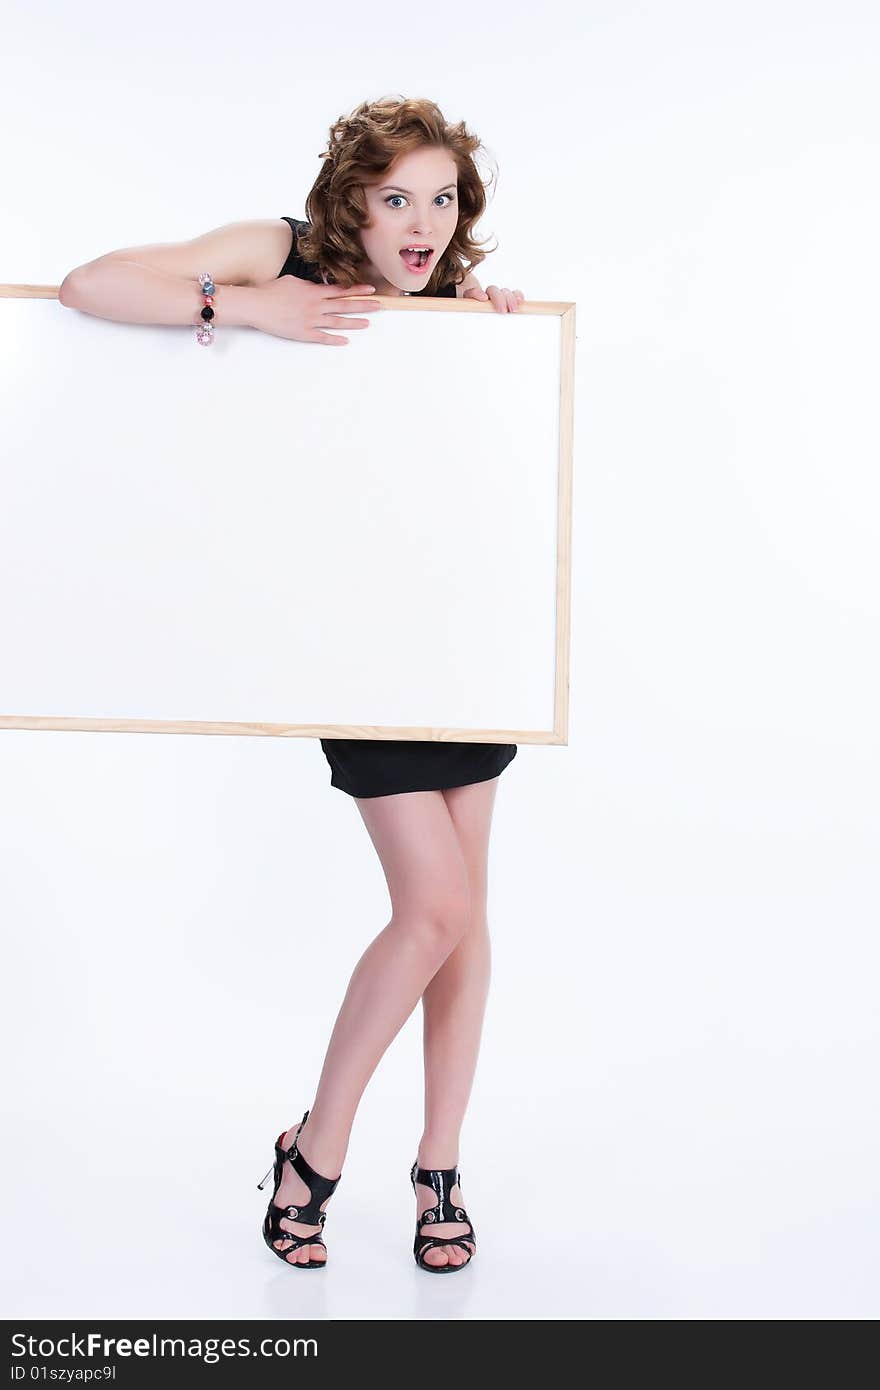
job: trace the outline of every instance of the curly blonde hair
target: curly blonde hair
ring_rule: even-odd
[[[338,118],[330,128],[329,148],[321,154],[322,166],[306,199],[305,210],[310,227],[298,237],[296,251],[306,263],[317,265],[325,282],[348,286],[358,282],[356,268],[365,255],[357,233],[370,221],[363,185],[384,174],[399,156],[426,146],[446,149],[457,164],[459,216],[455,232],[429,279],[424,291],[430,296],[449,283],[461,283],[469,272],[485,259],[486,253],[471,232],[486,208],[486,186],[473,157],[483,144],[462,121],[451,125],[435,103],[427,99],[408,99],[399,95],[359,104],[350,115]]]

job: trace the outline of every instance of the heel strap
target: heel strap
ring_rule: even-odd
[[[326,1213],[319,1208],[334,1192],[341,1178],[341,1173],[333,1179],[317,1172],[298,1149],[297,1137],[286,1152],[281,1146],[281,1135],[275,1145],[276,1191],[280,1183],[284,1164],[287,1160],[311,1191],[307,1203],[297,1206],[290,1205],[283,1210],[288,1219],[299,1220],[307,1224],[325,1224]],[[309,1112],[307,1111],[300,1125],[300,1130]]]

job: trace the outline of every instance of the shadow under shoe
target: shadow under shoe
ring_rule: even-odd
[[[316,1172],[297,1148],[298,1135],[311,1111],[307,1110],[297,1130],[297,1135],[287,1151],[282,1148],[285,1130],[275,1143],[274,1178],[274,1189],[262,1226],[263,1237],[272,1252],[293,1269],[313,1269],[326,1267],[327,1258],[299,1263],[286,1258],[294,1251],[305,1245],[319,1245],[327,1250],[321,1234],[301,1236],[281,1227],[281,1219],[296,1220],[304,1224],[324,1226],[327,1214],[319,1208],[335,1191],[342,1174],[332,1180]],[[310,1190],[309,1201],[304,1205],[279,1206],[274,1201],[281,1184],[286,1160],[290,1162],[297,1174]],[[279,1249],[272,1243],[277,1240],[292,1242],[284,1249]],[[261,1191],[274,1168],[270,1168],[258,1186]]]

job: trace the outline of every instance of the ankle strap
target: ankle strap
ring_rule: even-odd
[[[411,1176],[412,1181],[422,1183],[433,1188],[439,1194],[440,1186],[444,1184],[449,1188],[460,1181],[460,1170],[458,1165],[445,1169],[426,1169],[419,1166],[416,1159],[412,1167]]]
[[[321,1200],[333,1192],[341,1178],[341,1174],[333,1179],[317,1172],[307,1161],[294,1142],[290,1149],[285,1153],[280,1147],[278,1151],[282,1162],[286,1158],[297,1173],[312,1189],[313,1194],[318,1186],[325,1189]]]
[[[421,1183],[432,1188],[438,1198],[438,1202],[434,1207],[425,1209],[419,1218],[419,1222],[452,1222],[468,1220],[465,1208],[452,1203],[449,1196],[452,1187],[460,1182],[460,1170],[457,1166],[446,1169],[429,1170],[419,1167],[416,1159],[410,1172],[413,1183]]]
[[[341,1178],[341,1173],[332,1179],[318,1172],[312,1167],[298,1148],[298,1139],[299,1133],[309,1113],[307,1109],[297,1131],[297,1136],[286,1152],[281,1146],[282,1134],[275,1145],[276,1159],[276,1190],[280,1183],[284,1164],[287,1160],[310,1190],[308,1202],[297,1209],[300,1215],[299,1219],[311,1224],[319,1222],[323,1225],[325,1218],[325,1213],[319,1211],[320,1205],[333,1194]],[[288,1215],[294,1209],[289,1207]]]

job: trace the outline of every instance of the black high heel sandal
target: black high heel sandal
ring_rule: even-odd
[[[454,1186],[460,1183],[460,1173],[458,1167],[442,1170],[430,1170],[419,1167],[416,1158],[411,1171],[411,1180],[417,1198],[416,1182],[431,1187],[438,1198],[438,1202],[434,1207],[426,1208],[416,1220],[416,1230],[413,1251],[417,1266],[430,1273],[454,1272],[466,1268],[476,1250],[475,1231],[464,1207],[453,1205],[448,1196]],[[425,1262],[423,1256],[428,1249],[445,1245],[459,1245],[469,1257],[464,1263],[439,1265]],[[457,1236],[428,1237],[420,1233],[421,1225],[441,1222],[467,1222],[470,1228],[469,1234]],[[467,1247],[473,1245],[473,1251]]]
[[[297,1148],[297,1139],[310,1111],[306,1110],[292,1144],[286,1151],[281,1147],[285,1131],[281,1134],[275,1144],[274,1189],[262,1226],[263,1237],[272,1252],[292,1268],[301,1269],[324,1268],[327,1263],[327,1258],[299,1263],[289,1260],[287,1256],[304,1245],[318,1244],[326,1250],[326,1246],[320,1234],[301,1236],[283,1228],[280,1223],[283,1218],[324,1226],[326,1215],[319,1207],[335,1190],[342,1175],[330,1179],[314,1170]],[[281,1184],[285,1161],[290,1162],[296,1172],[310,1190],[309,1201],[304,1205],[283,1207],[275,1204],[275,1197]],[[276,1240],[293,1242],[284,1249],[279,1249],[272,1243]],[[274,1168],[270,1168],[258,1186],[261,1191]]]

